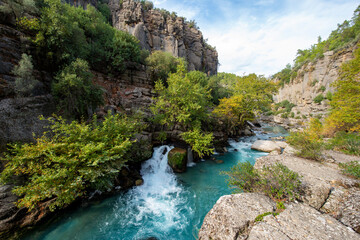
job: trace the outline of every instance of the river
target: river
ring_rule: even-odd
[[[198,231],[206,214],[213,206],[221,195],[231,194],[232,190],[227,186],[226,177],[220,172],[227,171],[239,162],[249,161],[254,165],[255,159],[266,154],[261,152],[250,150],[251,144],[257,139],[266,139],[284,134],[282,129],[277,128],[272,132],[264,134],[258,132],[256,136],[237,139],[229,141],[228,153],[223,155],[215,154],[216,160],[209,160],[200,162],[189,168],[186,173],[174,174],[167,164],[167,154],[172,146],[163,146],[155,148],[152,158],[143,163],[141,173],[145,183],[128,191],[95,203],[67,214],[47,225],[33,231],[24,239],[39,240],[62,240],[67,239],[82,240],[97,239],[136,240],[156,239],[167,240],[188,240],[197,238]],[[274,129],[268,127],[268,131]]]

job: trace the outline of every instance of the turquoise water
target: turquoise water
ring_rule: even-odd
[[[46,240],[75,239],[81,240],[96,239],[136,240],[151,239],[172,239],[183,240],[196,239],[198,231],[206,214],[213,206],[220,196],[232,193],[226,182],[226,176],[220,174],[221,171],[227,171],[238,162],[249,161],[254,164],[256,158],[267,154],[251,150],[251,143],[257,139],[264,139],[283,134],[281,128],[278,132],[269,134],[258,134],[257,136],[230,141],[229,152],[223,155],[214,154],[216,161],[212,160],[203,161],[188,169],[186,173],[174,175],[167,164],[167,152],[173,147],[169,146],[162,146],[154,149],[153,157],[143,164],[141,172],[144,179],[144,184],[129,191],[109,198],[100,202],[64,215],[44,229],[33,231],[26,239]]]

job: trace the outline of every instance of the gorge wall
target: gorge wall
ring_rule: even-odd
[[[280,88],[278,94],[274,96],[275,103],[279,103],[286,100],[296,105],[291,109],[292,113],[287,115],[285,119],[281,113],[274,116],[272,121],[290,127],[296,125],[302,125],[305,120],[313,117],[324,118],[328,112],[330,106],[327,97],[335,91],[331,84],[339,78],[339,72],[340,68],[343,63],[353,59],[353,53],[356,48],[357,44],[352,45],[336,52],[330,51],[324,53],[324,57],[315,61],[303,65],[297,72],[296,77],[292,79],[290,83],[286,84]],[[319,96],[323,97],[323,100],[319,101],[314,101],[314,99]]]
[[[139,40],[142,48],[151,51],[159,50],[168,52],[177,57],[182,57],[186,59],[189,65],[189,70],[197,70],[202,71],[210,75],[216,74],[218,65],[218,55],[215,49],[206,43],[201,32],[193,24],[186,22],[184,18],[156,9],[145,9],[144,5],[138,1],[130,0],[124,0],[121,5],[119,0],[110,0],[109,5],[112,14],[113,26],[118,29],[129,32]]]

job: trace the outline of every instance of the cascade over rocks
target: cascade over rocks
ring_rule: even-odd
[[[210,46],[206,43],[200,30],[184,20],[184,18],[164,13],[156,9],[150,9],[146,10],[141,3],[133,0],[124,0],[120,6],[120,0],[110,0],[109,4],[112,15],[113,22],[113,26],[120,30],[127,31],[139,39],[142,48],[151,51],[159,50],[168,52],[177,57],[182,57],[186,59],[189,65],[189,70],[197,70],[202,71],[210,75],[216,74],[218,65],[218,55],[215,49]]]

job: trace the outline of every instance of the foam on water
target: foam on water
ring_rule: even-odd
[[[181,233],[186,227],[188,218],[192,216],[193,210],[189,201],[189,192],[179,185],[175,175],[167,163],[167,156],[172,147],[168,146],[162,146],[154,149],[153,157],[147,161],[142,165],[141,174],[144,180],[144,184],[134,188],[127,193],[119,197],[118,201],[114,207],[113,212],[115,216],[109,216],[109,222],[102,227],[102,231],[108,231],[107,226],[119,225],[123,227],[119,233],[126,239],[145,239],[150,236],[162,239],[170,237],[173,232]]]

